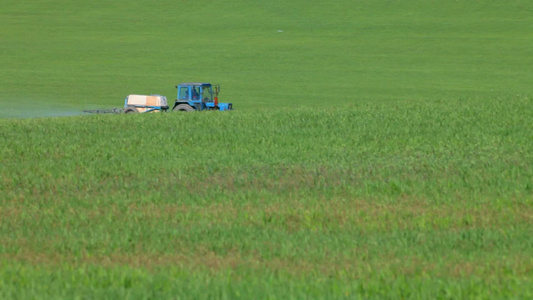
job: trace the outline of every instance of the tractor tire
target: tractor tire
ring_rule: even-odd
[[[139,113],[139,112],[136,108],[132,107],[129,107],[125,109],[124,112],[125,114],[132,113]]]
[[[196,110],[188,104],[180,104],[175,107],[174,107],[172,111],[179,111],[188,112]]]

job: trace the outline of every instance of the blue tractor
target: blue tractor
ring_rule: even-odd
[[[232,103],[218,103],[218,94],[220,91],[220,85],[213,85],[209,83],[182,83],[176,86],[177,90],[177,98],[171,111],[192,111],[215,110],[225,111],[232,110]]]

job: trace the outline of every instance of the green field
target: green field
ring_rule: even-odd
[[[528,1],[359,1],[341,0],[331,3],[312,1],[138,1],[123,2],[0,1],[0,200],[0,299],[526,299],[533,298],[533,196],[533,4]],[[81,116],[82,109],[121,107],[125,95],[158,93],[174,99],[176,83],[197,80],[222,84],[221,101],[232,102],[236,110],[228,113],[217,112],[103,116]]]

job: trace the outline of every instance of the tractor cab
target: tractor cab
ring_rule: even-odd
[[[177,97],[172,111],[192,111],[196,110],[200,111],[205,110],[232,110],[232,103],[218,103],[218,94],[220,91],[220,85],[213,85],[209,83],[182,83],[176,86],[177,90]]]

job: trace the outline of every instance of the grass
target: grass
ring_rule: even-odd
[[[533,103],[530,98],[467,99],[451,102],[361,104],[354,110],[309,110],[218,113],[103,116],[48,119],[5,120],[0,122],[4,143],[1,149],[1,254],[5,297],[22,296],[21,289],[34,291],[27,294],[70,298],[81,290],[91,297],[167,298],[180,296],[198,298],[302,297],[335,298],[364,297],[448,298],[477,297],[483,298],[530,297],[532,259],[529,254],[533,241],[529,234],[533,218],[531,191],[532,137],[527,125]]]
[[[235,102],[236,108],[247,110],[258,108],[284,109],[298,107],[343,107],[362,102],[447,100],[468,97],[490,98],[532,94],[529,52],[533,28],[529,20],[533,7],[528,1],[429,2],[411,1],[339,1],[335,4],[303,1],[270,1],[266,4],[257,3],[198,1],[183,3],[161,1],[156,5],[148,5],[139,1],[111,4],[103,0],[84,4],[65,1],[50,3],[10,1],[3,0],[0,27],[2,40],[0,62],[2,66],[0,100],[8,108],[0,111],[2,117],[63,115],[78,112],[85,108],[121,106],[125,96],[132,93],[146,94],[155,93],[173,97],[176,83],[190,81],[208,81],[222,84],[221,100]]]
[[[0,208],[0,298],[34,299],[287,298],[363,299],[372,298],[446,299],[465,298],[494,299],[532,297],[532,247],[533,109],[530,56],[533,6],[527,1],[426,2],[416,1],[340,1],[329,3],[272,1],[258,3],[201,1],[142,3],[6,1],[0,0],[0,66]],[[208,81],[222,84],[221,101],[233,102],[237,110],[229,113],[76,116],[84,108],[119,107],[127,93],[160,93],[172,99],[175,84],[187,81]]]

